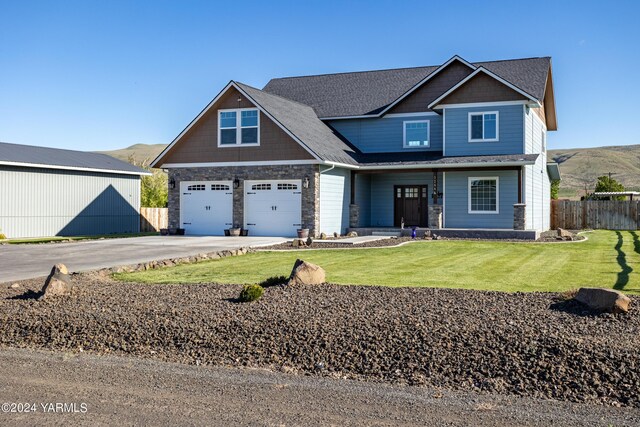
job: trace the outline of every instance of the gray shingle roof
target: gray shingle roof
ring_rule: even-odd
[[[52,166],[59,169],[74,169],[78,168],[99,170],[108,173],[148,174],[148,172],[138,167],[104,154],[61,149],[6,143],[0,142],[0,162],[15,163],[22,163],[38,165],[42,167]]]
[[[375,114],[397,99],[439,67],[435,66],[422,67],[306,76],[271,79],[263,90],[313,107],[318,116],[323,118]],[[474,66],[481,66],[503,78],[541,101],[544,96],[545,86],[550,64],[550,57],[533,58],[473,63]]]
[[[311,107],[260,90],[238,82],[234,82],[257,104],[270,114],[278,122],[292,134],[296,136],[305,146],[322,160],[339,163],[356,164],[354,157],[356,151],[343,141],[325,124],[318,117]]]
[[[360,166],[367,167],[421,165],[428,167],[446,167],[470,165],[475,165],[480,166],[484,164],[534,164],[539,155],[537,154],[488,155],[478,156],[450,156],[444,157],[441,152],[434,153],[424,152],[415,152],[413,153],[384,153],[362,154],[357,156]]]

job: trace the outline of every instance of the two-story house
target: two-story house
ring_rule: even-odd
[[[455,55],[441,66],[435,66],[272,79],[262,90],[232,80],[151,164],[169,170],[169,220],[171,228],[184,228],[187,234],[221,235],[227,227],[242,227],[252,235],[294,236],[299,228],[310,228],[312,235],[357,230],[361,233],[412,227],[439,229],[441,234],[460,235],[464,230],[475,235],[485,230],[493,236],[530,238],[550,227],[550,180],[560,178],[556,163],[547,163],[546,134],[557,129],[551,66],[549,57],[471,63]]]

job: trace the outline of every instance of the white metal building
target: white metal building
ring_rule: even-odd
[[[4,143],[0,143],[0,232],[9,238],[30,237],[89,235],[135,232],[140,230],[140,176],[150,174],[142,169],[104,154]]]

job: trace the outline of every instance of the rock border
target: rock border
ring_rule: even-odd
[[[133,264],[110,267],[92,270],[78,273],[96,273],[103,276],[121,273],[128,273],[145,271],[177,266],[224,258],[234,256],[241,256],[254,251],[249,247],[240,247],[242,248],[202,253],[196,255],[158,260]]]

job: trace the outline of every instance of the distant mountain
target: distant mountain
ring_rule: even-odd
[[[576,198],[584,194],[585,185],[590,192],[594,190],[595,185],[598,176],[607,175],[610,171],[613,178],[622,183],[626,189],[640,191],[640,145],[597,147],[593,148],[549,150],[549,159],[553,158],[559,165],[561,175],[560,198]]]
[[[143,164],[147,165],[157,157],[157,155],[167,146],[164,144],[136,144],[129,147],[121,149],[108,151],[99,151],[99,153],[103,153],[124,161],[128,161],[132,157],[137,164]]]
[[[564,198],[576,198],[584,193],[585,183],[589,191],[593,191],[597,177],[612,172],[612,177],[620,182],[628,189],[640,191],[640,145],[629,145],[625,146],[617,146],[575,149],[549,150],[549,158],[559,162],[562,179],[560,190],[560,196]],[[127,162],[132,155],[136,162],[150,162],[167,146],[163,144],[137,144],[122,149],[102,152]]]

